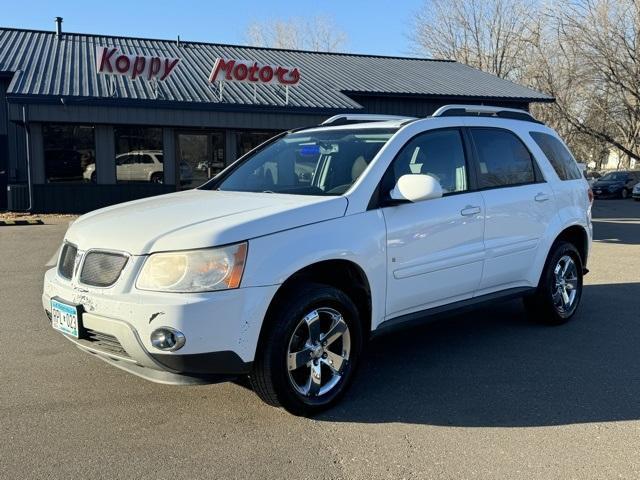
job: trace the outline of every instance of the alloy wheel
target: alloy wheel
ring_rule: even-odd
[[[335,389],[349,367],[349,362],[351,351],[351,338],[349,328],[341,313],[332,308],[326,307],[317,308],[305,315],[296,327],[290,339],[287,354],[287,365],[289,380],[294,389],[302,396],[310,399],[325,395]]]
[[[554,281],[552,293],[553,304],[560,315],[565,316],[570,314],[575,304],[579,286],[578,277],[578,273],[576,264],[572,257],[568,255],[564,255],[558,261],[554,269]]]

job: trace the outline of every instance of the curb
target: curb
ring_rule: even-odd
[[[41,220],[37,219],[29,219],[27,220],[0,220],[0,226],[12,226],[33,225],[42,225],[45,223]]]

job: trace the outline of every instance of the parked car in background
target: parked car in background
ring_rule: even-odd
[[[163,152],[159,150],[139,150],[116,155],[116,177],[118,182],[141,182],[164,183],[164,175]],[[180,180],[182,184],[189,183],[192,179],[192,168],[185,162],[180,162],[179,167]],[[96,169],[95,164],[90,164],[85,169],[83,175],[84,179],[96,183]]]
[[[599,173],[595,171],[591,171],[591,172],[584,171],[584,175],[591,188],[594,184],[598,179],[600,179],[602,175]]]
[[[640,181],[640,171],[616,171],[607,173],[600,178],[592,185],[593,193],[596,198],[621,198],[625,199],[630,197],[632,192],[633,186]]]
[[[640,182],[633,187],[632,194],[632,196],[635,201],[640,201]]]
[[[351,382],[369,337],[439,314],[498,299],[521,297],[533,320],[554,326],[568,321],[578,309],[592,237],[591,192],[571,153],[555,132],[524,111],[494,107],[454,105],[440,108],[432,117],[419,119],[362,115],[336,115],[319,126],[282,133],[239,160],[199,188],[112,206],[79,217],[66,233],[57,266],[45,273],[42,303],[54,329],[80,348],[119,368],[156,382],[187,385],[246,375],[261,400],[300,415],[311,415],[336,404]]]

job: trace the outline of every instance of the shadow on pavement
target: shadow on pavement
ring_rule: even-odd
[[[542,426],[592,422],[632,420],[640,419],[640,317],[629,298],[640,298],[640,283],[585,286],[583,302],[571,323],[555,328],[528,322],[520,300],[504,303],[377,339],[370,346],[368,357],[350,391],[338,406],[321,416],[317,420],[372,423],[395,422],[421,424],[488,427]],[[619,305],[630,305],[622,312]]]
[[[632,244],[640,244],[640,202],[636,202],[629,200],[596,200],[593,210],[594,240],[609,243]]]

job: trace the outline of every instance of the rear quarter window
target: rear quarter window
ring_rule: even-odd
[[[530,135],[543,152],[561,180],[574,180],[582,178],[582,174],[573,157],[569,151],[560,140],[553,136],[542,132],[530,132]]]

